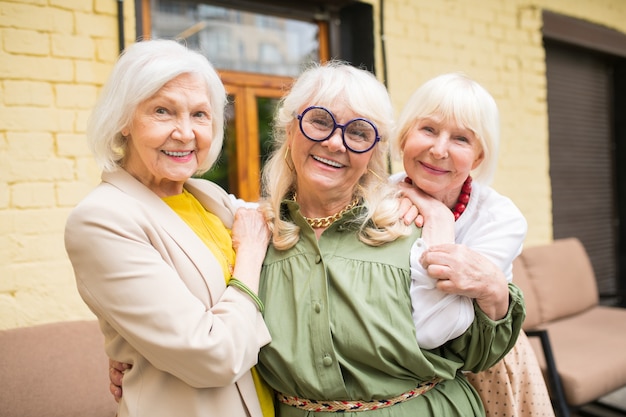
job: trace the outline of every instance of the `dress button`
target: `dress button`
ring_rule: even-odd
[[[315,263],[318,264],[321,262],[321,257],[320,255],[316,255],[315,259]]]
[[[314,307],[314,311],[317,313],[320,313],[321,311],[321,307],[320,303],[315,303]]]
[[[421,248],[425,250],[429,247],[428,246],[424,240],[423,238],[418,238],[415,243],[418,248]]]
[[[332,358],[330,356],[326,355],[323,359],[323,365],[327,367],[331,366],[333,362]]]

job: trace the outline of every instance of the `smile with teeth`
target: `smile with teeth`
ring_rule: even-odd
[[[183,157],[188,155],[192,153],[192,151],[187,151],[179,152],[169,151],[163,150],[162,152],[167,155],[169,156],[178,157]]]
[[[313,155],[312,158],[315,160],[325,164],[334,167],[339,168],[343,167],[343,165],[335,161],[330,160]]]

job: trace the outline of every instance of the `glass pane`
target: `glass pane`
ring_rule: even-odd
[[[227,106],[225,110],[225,131],[222,151],[217,161],[209,171],[202,175],[202,178],[210,180],[218,184],[228,192],[236,195],[238,194],[236,172],[236,131],[234,113],[234,100],[232,96],[229,96]]]
[[[258,119],[258,126],[260,146],[259,147],[260,151],[261,167],[262,169],[271,152],[273,147],[272,134],[272,122],[274,113],[279,100],[274,98],[267,98],[257,97]]]
[[[152,12],[152,34],[154,38],[184,38],[189,46],[204,53],[217,69],[260,73],[287,76],[297,76],[304,65],[312,61],[318,61],[319,54],[318,43],[318,27],[315,23],[243,11],[183,0],[153,0],[151,8]]]

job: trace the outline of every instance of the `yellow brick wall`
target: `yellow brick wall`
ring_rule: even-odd
[[[72,271],[63,245],[63,230],[67,213],[98,181],[99,175],[85,142],[84,129],[90,109],[118,54],[117,0],[0,0],[0,329],[26,326],[39,323],[93,317],[77,294]],[[124,6],[126,34],[134,39],[134,2],[126,0]]]
[[[117,0],[0,0],[0,329],[26,326],[46,322],[92,317],[77,294],[71,268],[63,246],[63,228],[68,211],[98,182],[99,175],[84,141],[84,128],[90,109],[118,54]],[[389,89],[398,112],[414,88],[438,73],[461,70],[475,78],[491,91],[500,106],[502,117],[502,141],[499,167],[494,186],[516,202],[528,219],[530,227],[527,244],[543,243],[552,240],[550,181],[548,175],[548,125],[546,103],[545,61],[541,33],[541,10],[546,9],[626,32],[626,0],[445,0],[384,0],[385,45]],[[126,44],[134,38],[134,0],[124,0]],[[376,51],[379,65],[382,51],[379,38]],[[377,14],[378,0],[367,0],[374,5]]]

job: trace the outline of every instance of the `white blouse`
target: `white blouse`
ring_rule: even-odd
[[[470,198],[466,209],[455,223],[455,243],[464,245],[486,257],[503,271],[508,282],[512,282],[512,262],[520,254],[527,231],[527,223],[522,213],[510,199],[498,193],[494,189],[474,181]],[[436,289],[435,284],[437,280],[429,277],[418,260],[429,245],[422,239],[418,239],[412,247],[410,257],[412,283],[410,291],[413,309],[412,314],[416,329],[416,338],[421,348],[430,349],[440,346],[444,343],[463,334],[474,319],[474,311],[472,299],[461,295],[445,293]],[[406,177],[406,173],[399,173],[389,177],[392,182],[397,183]]]

